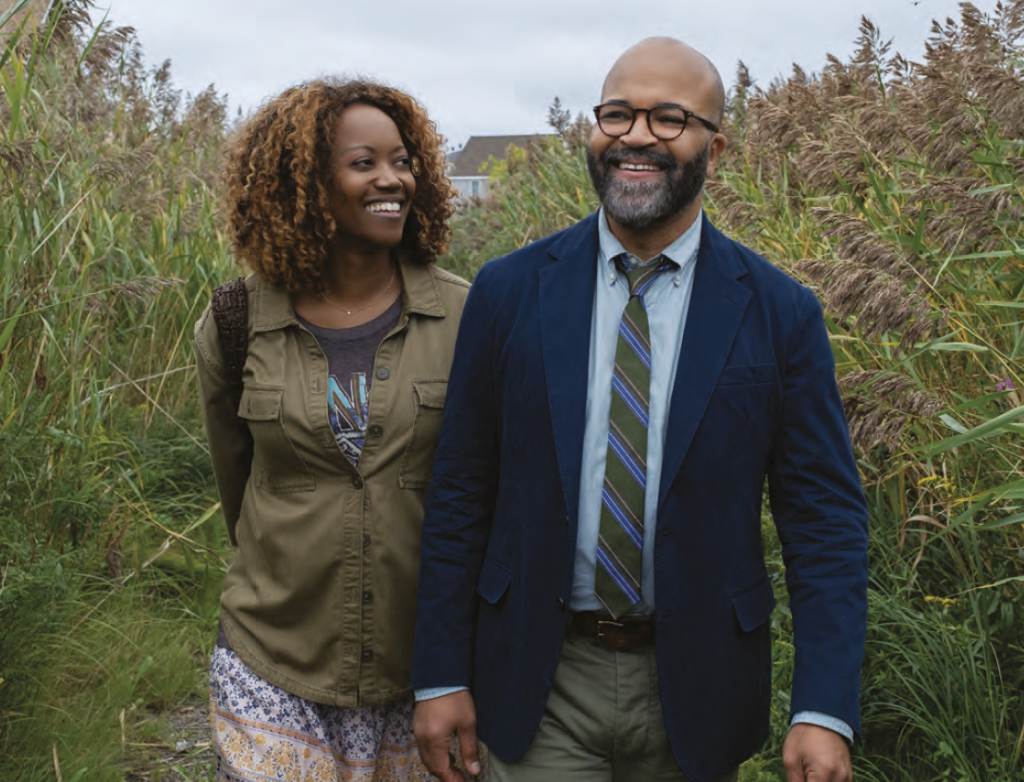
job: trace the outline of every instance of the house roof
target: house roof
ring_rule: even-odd
[[[524,149],[532,142],[537,142],[550,136],[545,134],[526,134],[524,135],[474,136],[469,139],[454,159],[450,154],[449,159],[452,165],[448,172],[449,177],[483,176],[480,172],[480,167],[492,156],[498,159],[505,159],[509,145]]]

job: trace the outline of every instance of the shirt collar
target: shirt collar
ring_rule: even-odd
[[[403,314],[417,314],[432,317],[445,317],[445,311],[431,266],[413,260],[400,252],[397,256],[403,283]],[[288,292],[258,280],[255,291],[252,320],[254,331],[260,332],[274,330],[298,323]]]
[[[703,211],[701,212],[690,227],[660,254],[683,268],[695,260],[700,245]],[[602,206],[598,215],[599,241],[598,263],[600,271],[609,266],[612,272],[618,271],[614,259],[625,253],[631,261],[641,261],[627,252],[608,226],[606,214]]]

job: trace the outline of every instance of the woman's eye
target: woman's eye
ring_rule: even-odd
[[[403,157],[396,160],[396,165],[407,167],[411,167],[411,158],[407,157]]]

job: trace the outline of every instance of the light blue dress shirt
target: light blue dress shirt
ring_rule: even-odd
[[[609,228],[603,209],[599,216],[599,246],[597,262],[597,281],[591,329],[588,388],[580,486],[579,521],[573,584],[570,606],[573,611],[599,610],[603,608],[594,593],[596,557],[608,441],[612,383],[620,320],[630,297],[628,280],[618,269],[614,258],[626,254],[628,267],[637,267],[653,259],[639,259],[627,253]],[[666,427],[691,294],[702,223],[700,218],[660,254],[677,264],[677,270],[663,272],[654,277],[643,297],[650,327],[651,363],[641,590],[641,602],[634,613],[652,614],[655,606],[653,561],[657,510]]]
[[[602,208],[598,218],[599,234],[596,289],[591,328],[588,389],[580,486],[579,522],[570,609],[574,611],[602,610],[594,592],[596,557],[608,439],[613,371],[619,324],[630,295],[628,280],[615,265],[615,258],[626,253],[629,266],[641,265],[652,259],[639,259],[627,253],[609,227]],[[678,264],[678,268],[658,274],[643,294],[650,328],[652,352],[641,590],[642,599],[635,613],[653,614],[655,603],[653,559],[658,500],[666,427],[691,296],[701,236],[702,214],[689,228],[660,254]],[[804,711],[795,714],[791,723],[809,723],[830,729],[853,741],[853,731],[847,723],[824,713]],[[461,687],[441,687],[416,690],[416,701],[438,697],[467,688]]]

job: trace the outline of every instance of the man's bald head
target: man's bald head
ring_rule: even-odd
[[[668,37],[651,37],[638,42],[619,57],[606,77],[602,91],[602,101],[612,98],[616,92],[631,84],[651,82],[659,77],[685,79],[700,102],[700,109],[708,113],[708,119],[720,125],[724,115],[726,98],[724,84],[716,67],[705,55],[681,41]],[[700,112],[697,107],[686,107]]]

